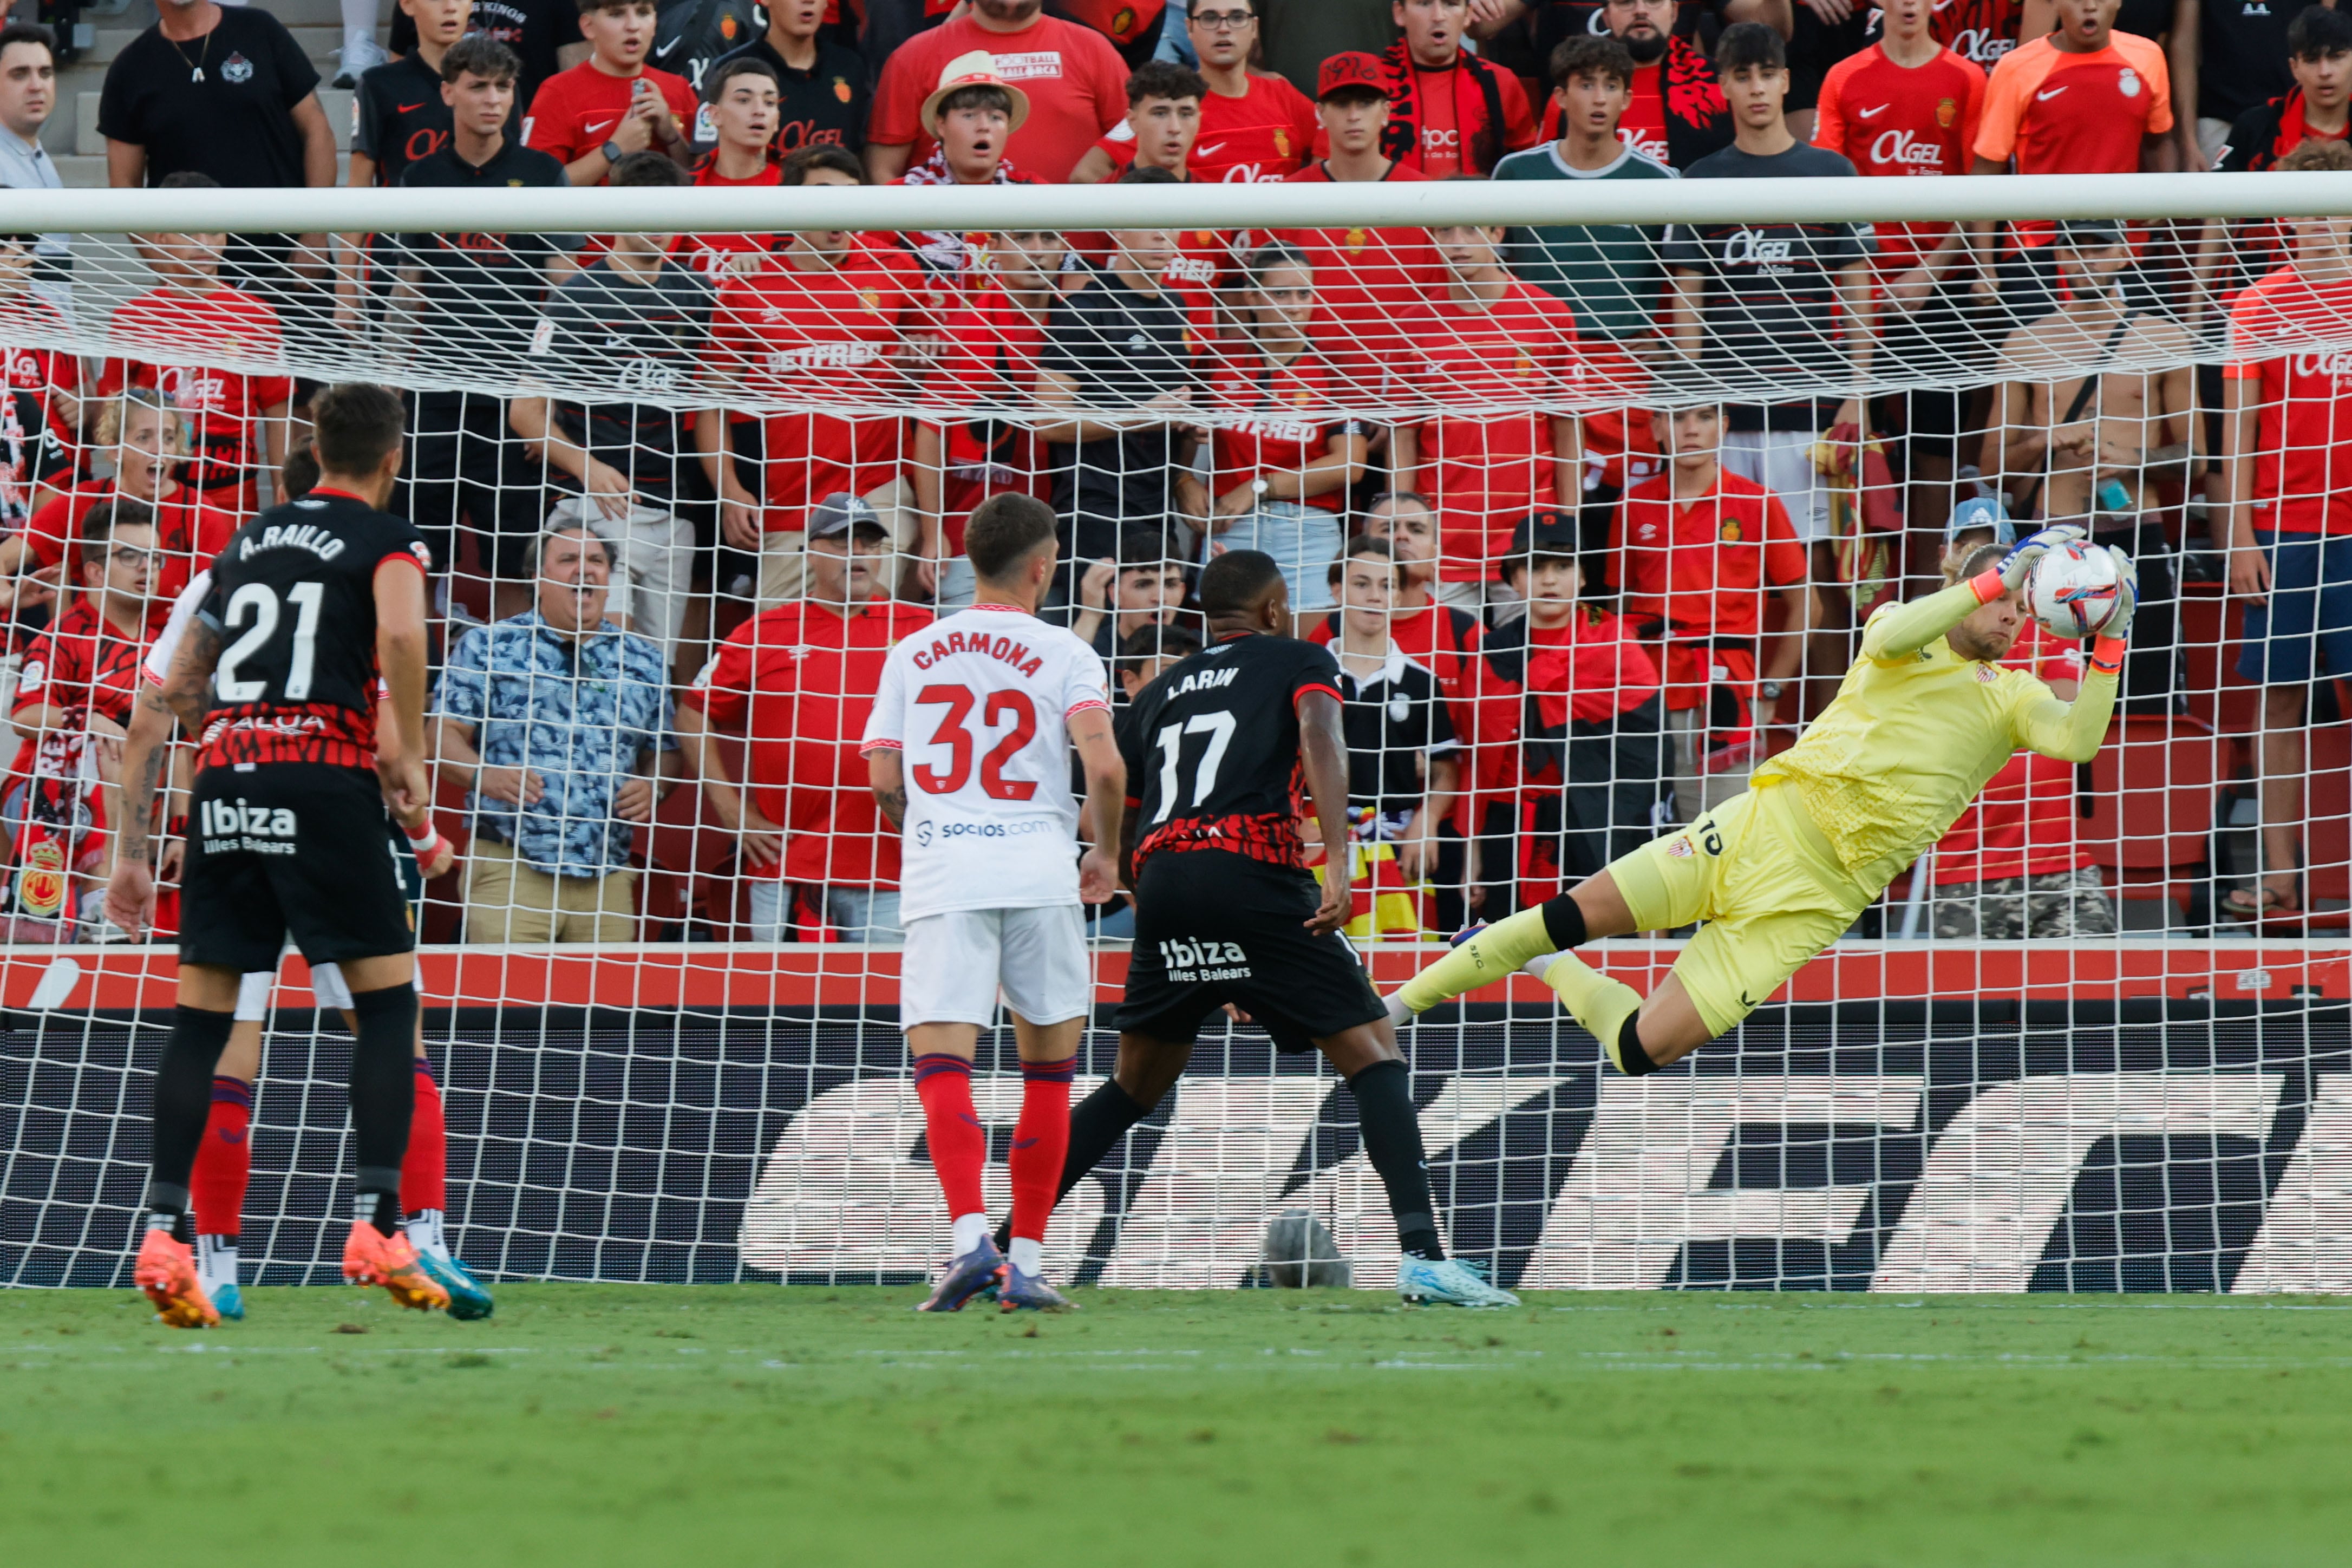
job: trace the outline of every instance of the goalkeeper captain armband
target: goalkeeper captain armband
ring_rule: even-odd
[[[2125,638],[2100,636],[2094,643],[2089,660],[2091,671],[2111,675],[2120,674],[2127,644]]]

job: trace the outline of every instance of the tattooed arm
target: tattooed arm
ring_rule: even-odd
[[[210,680],[221,647],[219,634],[199,618],[187,622],[170,672],[163,687],[144,687],[134,706],[110,808],[116,833],[115,861],[106,897],[107,917],[125,931],[142,935],[152,920],[154,894],[151,856],[159,784],[173,737],[175,719],[193,735],[199,734],[209,702]]]
[[[877,747],[865,753],[872,792],[880,809],[894,827],[903,827],[908,803],[903,775],[902,756],[897,749]]]

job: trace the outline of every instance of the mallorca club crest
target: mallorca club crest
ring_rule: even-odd
[[[254,74],[254,66],[240,53],[232,53],[224,64],[222,69],[224,79],[232,84],[241,85],[250,80]]]
[[[58,917],[65,906],[68,887],[65,848],[58,840],[43,837],[28,845],[16,877],[16,889],[17,907],[27,916],[48,919]]]
[[[1745,537],[1740,521],[1735,518],[1725,518],[1719,522],[1718,534],[1718,541],[1735,542],[1739,542]]]
[[[1957,106],[1954,99],[1946,98],[1939,100],[1936,112],[1936,118],[1939,128],[1949,130],[1957,121]]]

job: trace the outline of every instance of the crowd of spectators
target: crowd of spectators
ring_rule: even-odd
[[[401,0],[391,59],[357,73],[350,184],[478,191],[483,233],[139,237],[153,287],[106,309],[163,363],[11,348],[0,421],[0,571],[15,583],[16,759],[6,784],[10,916],[72,929],[78,890],[99,884],[123,673],[187,576],[266,500],[302,492],[304,383],[205,363],[208,343],[252,363],[291,331],[336,331],[426,366],[453,355],[541,395],[417,391],[400,500],[433,543],[443,637],[434,709],[445,804],[470,841],[459,901],[467,941],[618,941],[648,929],[643,878],[653,824],[703,822],[740,889],[707,923],[749,938],[887,938],[896,930],[896,846],[851,748],[885,652],[934,613],[971,602],[963,521],[992,494],[1035,494],[1061,518],[1065,568],[1050,602],[1133,689],[1198,644],[1190,583],[1222,549],[1264,549],[1282,564],[1298,633],[1331,643],[1344,673],[1366,931],[1442,929],[1550,895],[1667,823],[1697,819],[1826,698],[1875,601],[1934,582],[2024,518],[2076,518],[2137,553],[2160,629],[2189,546],[2206,539],[2255,612],[2245,677],[2267,687],[2259,763],[2271,873],[2232,900],[2250,917],[2295,906],[2300,727],[2315,679],[2352,676],[2352,566],[2333,435],[2352,371],[2263,347],[2341,310],[2352,283],[2344,225],[1743,224],[586,237],[496,230],[501,187],[1912,177],[2352,166],[2352,17],[2284,0],[773,0],[760,8],[592,0]],[[99,116],[113,184],[184,188],[331,184],[339,176],[315,69],[260,7],[173,0],[110,68]],[[1934,863],[1935,930],[1952,936],[2111,929],[2113,915],[2074,837],[2076,779],[2021,766],[1998,780]],[[47,35],[0,29],[0,183],[55,184],[37,136],[56,98]],[[79,310],[68,236],[0,235],[0,330]],[[2175,651],[2163,629],[2133,656],[2132,699],[2174,700]],[[1961,390],[1847,396],[1888,363]],[[2074,651],[2031,637],[2012,657],[2064,690]]]

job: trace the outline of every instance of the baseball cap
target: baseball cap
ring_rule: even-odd
[[[938,136],[939,103],[948,95],[964,87],[991,86],[1003,89],[1013,101],[1009,130],[1017,131],[1028,117],[1030,106],[1026,93],[1000,77],[993,56],[985,50],[972,50],[950,61],[942,71],[937,87],[922,102],[919,119],[927,134]]]
[[[2126,244],[2125,227],[2120,220],[2109,216],[2063,220],[2057,226],[2056,237],[2058,244],[2079,250],[2107,247]]]
[[[1533,510],[1517,525],[1498,565],[1498,572],[1506,572],[1514,565],[1524,564],[1530,554],[1578,556],[1581,547],[1577,515],[1563,509],[1548,508]]]
[[[1945,531],[1945,543],[1948,548],[1956,542],[1959,534],[1969,530],[1989,529],[1992,531],[1995,542],[2005,546],[2014,543],[2014,528],[1999,499],[1979,497],[1962,501],[1950,514]]]
[[[824,497],[809,512],[805,531],[808,539],[838,537],[857,529],[866,530],[875,538],[886,542],[892,537],[875,508],[860,498],[845,492],[834,492]]]
[[[1388,98],[1391,91],[1388,76],[1378,56],[1361,51],[1342,51],[1324,58],[1318,72],[1317,97],[1318,102],[1343,91]]]

